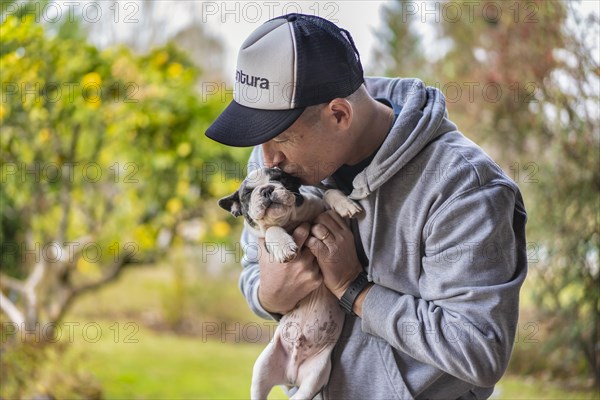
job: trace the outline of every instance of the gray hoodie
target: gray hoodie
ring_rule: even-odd
[[[323,393],[325,399],[487,398],[507,367],[517,328],[519,292],[527,270],[525,229],[526,215],[522,198],[516,184],[475,144],[463,136],[448,118],[444,97],[441,92],[415,79],[367,78],[365,83],[372,97],[390,99],[402,108],[393,127],[369,166],[355,177],[351,197],[359,202],[364,210],[358,221],[358,234],[369,262],[366,268],[370,280],[375,283],[365,298],[362,318],[347,316],[341,337],[333,352],[331,378]],[[245,250],[240,286],[252,310],[264,318],[273,318],[261,307],[257,297],[259,278],[255,238],[245,231],[242,236],[242,245]],[[250,162],[254,165],[262,164],[262,154],[258,146],[252,153]]]

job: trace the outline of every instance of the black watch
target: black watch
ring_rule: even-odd
[[[359,295],[366,287],[369,283],[368,277],[366,272],[362,271],[354,280],[349,286],[345,292],[339,300],[339,304],[343,311],[348,314],[352,315],[356,315],[353,311],[353,306],[356,300]]]

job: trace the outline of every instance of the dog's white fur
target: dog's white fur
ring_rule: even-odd
[[[313,399],[328,381],[331,368],[331,353],[340,335],[344,319],[344,313],[339,307],[337,298],[323,285],[299,302],[293,310],[283,316],[272,340],[263,351],[254,365],[251,389],[251,400],[265,399],[273,386],[279,384],[299,387],[292,400]],[[254,224],[253,227],[246,219],[246,226],[259,237],[264,237],[266,246],[271,256],[278,262],[287,262],[295,258],[298,248],[289,232],[303,221],[311,221],[328,206],[343,217],[351,217],[362,211],[361,207],[338,190],[330,189],[325,192],[323,199],[316,196],[303,194],[304,200],[300,206],[296,206],[296,196],[285,187],[282,183],[272,180],[268,168],[251,172],[242,186],[245,190],[252,190],[247,213]],[[243,208],[240,204],[240,209],[235,210],[238,216]]]
[[[328,207],[332,209],[342,216],[351,218],[362,210],[360,206],[348,198],[340,191],[336,189],[330,189],[325,192],[323,199],[313,195],[303,194],[304,200],[302,206],[296,207],[294,194],[290,192],[279,182],[270,180],[269,174],[263,169],[258,169],[251,172],[245,180],[248,187],[253,189],[248,214],[259,227],[246,226],[257,236],[265,239],[265,245],[276,261],[281,262],[287,262],[294,258],[298,249],[292,237],[288,232],[304,221],[311,221]],[[271,197],[266,203],[260,189],[269,184],[274,187]]]

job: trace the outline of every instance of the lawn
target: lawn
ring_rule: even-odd
[[[525,378],[508,374],[500,381],[496,388],[493,399],[519,400],[534,399],[540,399],[547,400],[551,399],[562,400],[589,399],[600,399],[600,393],[589,391],[571,391],[562,389],[560,385],[546,382],[525,377]]]
[[[66,320],[77,323],[73,343],[69,347],[68,356],[77,366],[78,370],[89,372],[100,383],[105,399],[248,399],[253,362],[264,347],[269,331],[261,320],[251,314],[237,288],[237,271],[226,276],[215,277],[196,269],[177,270],[166,264],[153,267],[137,267],[128,271],[115,283],[87,296],[77,303]],[[493,399],[600,399],[597,393],[562,390],[558,385],[550,382],[507,374],[498,384]],[[196,319],[193,330],[184,335],[174,333],[165,322],[175,309],[182,319]],[[259,343],[249,343],[241,338],[256,338],[256,327],[262,327],[266,334]],[[269,398],[285,398],[282,390],[276,387]],[[95,327],[83,335],[83,327],[91,323]],[[93,340],[85,340],[92,336],[100,327],[101,335]],[[174,293],[181,298],[176,301],[171,300]],[[163,323],[150,323],[157,320]]]
[[[115,343],[113,324],[112,322],[97,322],[105,333],[97,343],[89,343],[82,340],[74,341],[70,354],[80,358],[80,368],[93,373],[103,386],[105,399],[248,399],[251,373],[254,361],[262,349],[263,345],[239,343],[228,343],[217,340],[204,340],[197,338],[183,337],[166,333],[158,333],[142,328],[131,338],[139,343],[123,343],[123,338]],[[493,399],[599,399],[598,395],[588,392],[572,392],[561,390],[558,386],[530,379],[507,375],[497,386]],[[275,388],[271,394],[270,399],[286,399],[281,388]]]
[[[133,335],[130,329],[128,339],[123,335],[115,342],[115,322],[94,321],[102,328],[102,337],[95,344],[81,339],[74,341],[69,356],[80,358],[79,367],[93,373],[100,382],[106,399],[242,399],[249,398],[250,377],[254,361],[262,349],[263,345],[240,343],[225,343],[218,340],[184,337],[168,333],[157,333],[142,327]],[[272,394],[271,399],[286,398],[278,387]],[[124,322],[118,326],[126,326]]]

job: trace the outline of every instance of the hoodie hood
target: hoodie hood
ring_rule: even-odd
[[[381,78],[365,78],[365,85],[371,96],[375,98],[382,97],[390,99],[402,108],[400,113],[388,135],[369,166],[355,177],[353,183],[354,189],[349,197],[356,200],[363,199],[378,188],[403,167],[429,143],[446,132],[456,130],[456,126],[448,120],[445,99],[443,95],[438,89],[431,87],[426,87],[421,80],[410,78],[399,79]]]

